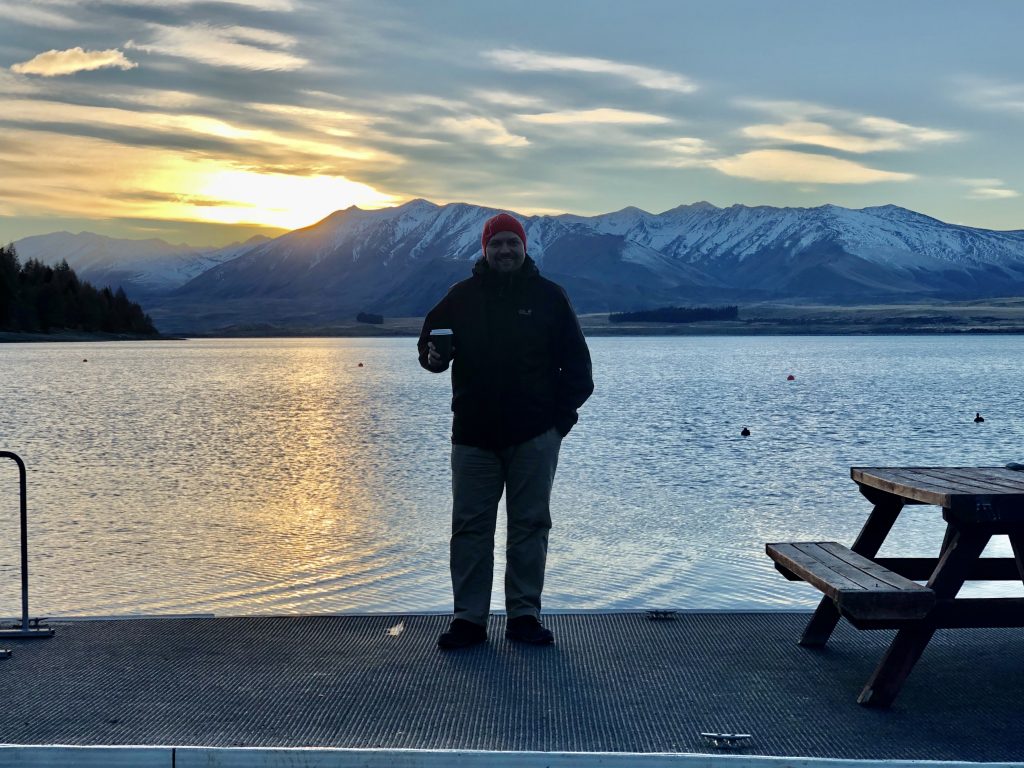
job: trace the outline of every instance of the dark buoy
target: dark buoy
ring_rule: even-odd
[[[83,362],[84,363],[89,361],[87,359],[83,359],[82,363]]]
[[[787,381],[793,381],[795,380],[795,376],[791,374],[787,376]]]
[[[359,362],[357,367],[364,367],[364,364],[361,362]]]
[[[751,432],[750,431],[747,427],[744,427],[741,431],[740,435],[745,437],[750,436]]]
[[[985,421],[985,420],[980,414],[980,412],[976,412],[976,417],[975,415],[974,422],[977,423],[981,423]]]

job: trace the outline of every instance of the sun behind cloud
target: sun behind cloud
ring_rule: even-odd
[[[389,206],[398,201],[396,197],[380,192],[369,185],[334,176],[299,176],[238,170],[220,170],[197,180],[192,195],[181,200],[189,207],[190,219],[229,224],[250,224],[295,229],[312,224],[337,210],[353,206],[371,209]],[[204,201],[188,203],[189,198]]]

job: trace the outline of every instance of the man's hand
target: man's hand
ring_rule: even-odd
[[[448,361],[443,358],[438,352],[433,342],[428,340],[428,347],[427,364],[430,369],[438,372],[442,371],[447,367]]]

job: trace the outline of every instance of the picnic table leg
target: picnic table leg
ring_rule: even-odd
[[[894,701],[906,679],[921,656],[936,629],[927,617],[899,631],[857,699],[859,704],[886,709]],[[991,536],[988,532],[951,530],[947,538],[948,542],[928,583],[935,593],[938,600],[952,600],[965,582],[972,566],[981,555]]]
[[[1010,534],[1008,537],[1010,541],[1019,574],[1024,582],[1024,537],[1020,534]]]
[[[874,496],[874,507],[852,547],[852,551],[869,558],[874,558],[897,518],[904,504],[899,497],[886,494],[882,497]],[[799,642],[803,647],[824,647],[840,619],[840,615],[832,598],[825,596],[821,600],[811,619],[808,623]]]

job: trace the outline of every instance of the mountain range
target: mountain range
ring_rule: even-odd
[[[851,209],[830,205],[804,209],[735,205],[724,208],[701,202],[654,214],[632,207],[599,216],[519,216],[527,231],[529,253],[545,275],[564,285],[580,313],[632,310],[675,304],[747,303],[765,301],[848,303],[971,299],[1024,294],[1024,230],[994,231],[951,224],[893,205]],[[324,327],[364,311],[393,316],[422,316],[456,280],[466,277],[479,255],[482,224],[497,210],[464,203],[438,205],[419,198],[394,208],[364,210],[354,207],[335,212],[318,223],[269,240],[258,238],[216,250],[170,245],[159,240],[117,240],[88,233],[62,233],[26,238],[15,243],[20,258],[55,263],[64,257],[80,276],[99,285],[123,285],[132,299],[141,301],[163,332],[209,332],[231,326],[266,325],[284,329]]]

